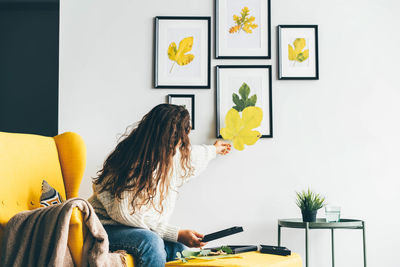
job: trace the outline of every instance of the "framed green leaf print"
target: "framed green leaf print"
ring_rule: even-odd
[[[270,65],[220,65],[216,67],[216,75],[217,79],[216,94],[217,116],[216,121],[217,137],[232,140],[235,148],[239,150],[243,150],[243,144],[250,145],[254,144],[259,138],[273,138],[272,107],[272,77]],[[238,141],[234,139],[242,139]]]

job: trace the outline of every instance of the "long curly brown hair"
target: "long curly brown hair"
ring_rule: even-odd
[[[130,133],[125,135],[105,161],[101,170],[97,172],[97,177],[93,179],[95,184],[100,186],[100,192],[109,191],[111,195],[121,200],[123,191],[130,191],[131,203],[133,212],[142,206],[150,203],[159,213],[162,213],[163,207],[162,203],[168,193],[173,165],[173,158],[178,148],[180,152],[180,162],[182,170],[182,177],[188,176],[193,170],[190,161],[190,141],[188,135],[191,128],[189,112],[183,107],[169,104],[160,104],[147,113],[138,124]],[[160,194],[159,203],[153,203],[158,192]]]

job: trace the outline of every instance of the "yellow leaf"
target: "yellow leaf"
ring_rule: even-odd
[[[245,108],[242,113],[242,123],[247,129],[251,129],[259,127],[261,124],[263,116],[263,112],[261,108],[253,106],[248,106],[250,107]]]
[[[250,24],[249,26],[254,29],[258,27],[258,25],[256,24]]]
[[[221,135],[226,136],[228,137],[225,139],[233,139],[234,135],[239,131],[242,125],[242,122],[238,111],[232,108],[227,113],[225,117],[225,122],[226,128],[221,129]],[[224,135],[222,134],[223,130],[226,134]]]
[[[236,26],[231,27],[229,31],[229,33],[234,33],[240,30],[240,26],[236,25]]]
[[[172,42],[169,47],[168,50],[168,55],[169,59],[173,60],[174,61],[176,60],[176,56],[177,50],[175,42]]]
[[[246,23],[245,26],[241,27],[243,28],[241,29],[247,33],[252,33],[252,32],[248,25]]]
[[[229,33],[240,33],[241,29],[242,31],[248,34],[252,33],[252,29],[254,29],[258,27],[258,25],[254,23],[255,19],[257,19],[253,16],[250,16],[250,11],[248,7],[243,7],[240,14],[242,16],[234,15],[233,14],[233,19],[236,25],[235,25],[230,28],[229,29]]]
[[[304,38],[296,38],[296,39],[293,43],[295,48],[294,48],[296,53],[300,53],[305,47],[306,46],[306,42]]]
[[[293,47],[289,44],[288,45],[288,57],[290,61],[295,60],[296,57],[295,54]]]
[[[309,55],[309,49],[303,50],[304,49],[306,45],[306,41],[305,38],[296,38],[293,43],[293,47],[291,44],[288,45],[288,56],[289,60],[294,61],[303,62],[308,59]]]
[[[245,108],[242,113],[242,119],[240,116],[239,112],[233,108],[228,111],[225,118],[225,123],[226,127],[221,129],[221,134],[224,139],[233,141],[233,146],[238,150],[243,150],[245,145],[254,145],[261,136],[260,132],[251,130],[260,126],[262,120],[263,114],[262,109],[258,107],[251,106]]]
[[[179,48],[177,48],[175,42],[171,43],[168,49],[168,56],[170,60],[174,61],[179,65],[183,66],[188,64],[193,61],[195,55],[191,54],[185,54],[188,52],[192,50],[193,42],[193,37],[187,37],[183,39],[182,39],[179,44]]]
[[[257,142],[261,135],[260,133],[261,132],[244,129],[238,137],[233,140],[233,146],[238,150],[243,150],[244,148],[244,144],[247,145],[253,145]]]

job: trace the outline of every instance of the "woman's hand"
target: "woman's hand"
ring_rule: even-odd
[[[230,144],[226,142],[221,140],[217,140],[214,144],[214,145],[216,148],[216,153],[222,155],[224,155],[230,152],[231,148],[231,144]]]
[[[208,243],[201,242],[201,238],[205,237],[203,236],[205,235],[200,234],[195,231],[191,230],[179,230],[178,237],[178,242],[182,243],[187,246],[192,248],[194,247],[196,248],[205,246]]]

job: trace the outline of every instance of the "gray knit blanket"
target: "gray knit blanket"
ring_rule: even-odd
[[[78,207],[84,214],[84,223],[88,230],[85,237],[83,246],[82,267],[93,266],[100,266],[104,267],[119,266],[126,266],[123,252],[115,253],[109,253],[109,246],[108,237],[106,232],[91,206],[86,200],[79,198],[74,198],[60,204],[28,211],[21,212],[12,217],[6,226],[3,237],[0,255],[0,266],[5,267],[17,267],[21,266],[28,267],[45,266],[70,267],[74,266],[73,260],[67,244],[70,218],[74,207]]]

